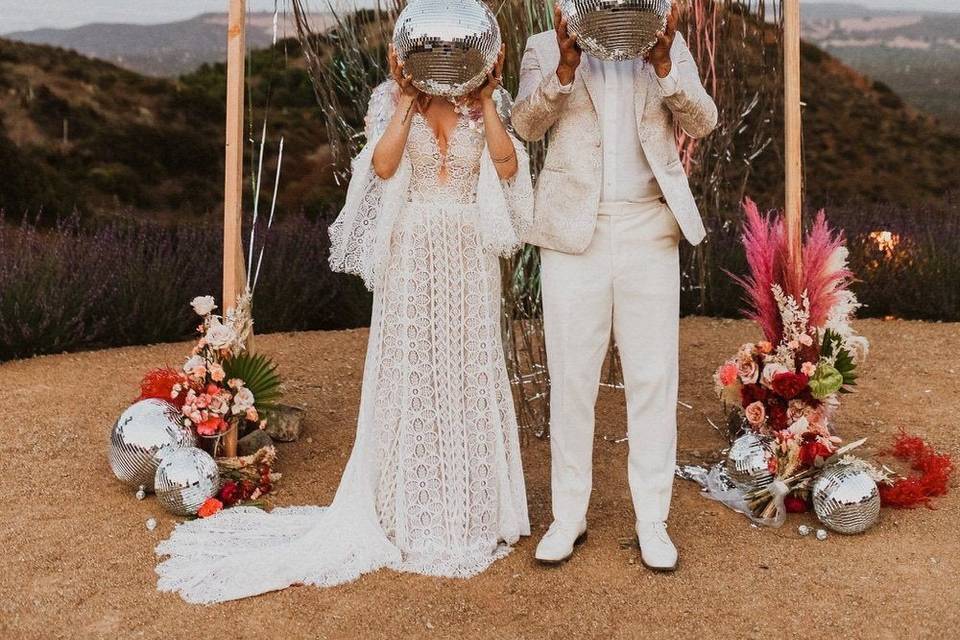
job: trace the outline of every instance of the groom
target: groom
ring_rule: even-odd
[[[679,554],[666,532],[676,454],[676,406],[678,390],[679,242],[681,235],[695,245],[706,236],[676,145],[675,125],[694,138],[705,136],[716,126],[717,108],[701,83],[696,65],[681,35],[676,34],[676,10],[645,61],[609,62],[584,55],[557,8],[554,30],[531,37],[524,52],[519,91],[512,115],[514,130],[529,142],[549,134],[548,153],[537,183],[534,227],[528,241],[541,247],[542,287],[547,355],[551,379],[551,426],[553,522],[537,549],[535,558],[546,563],[563,563],[586,536],[586,515],[591,492],[594,415],[601,370],[612,330],[620,352],[627,400],[629,448],[628,471],[642,560],[651,569],[669,571],[676,567]]]

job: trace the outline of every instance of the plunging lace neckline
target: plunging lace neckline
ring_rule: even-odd
[[[415,119],[419,117],[419,122],[428,133],[435,151],[435,155],[439,163],[438,170],[438,180],[440,184],[447,184],[449,176],[448,165],[447,161],[450,149],[459,134],[465,129],[469,131],[469,127],[462,126],[467,123],[467,118],[461,114],[457,113],[457,120],[447,136],[445,144],[441,144],[440,137],[427,118],[423,113],[418,111],[414,115]]]

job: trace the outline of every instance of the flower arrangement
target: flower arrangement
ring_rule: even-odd
[[[180,369],[164,368],[148,372],[141,383],[140,399],[159,398],[169,401],[180,410],[185,425],[194,428],[198,435],[208,437],[220,436],[246,422],[263,428],[267,425],[262,416],[281,396],[281,383],[274,363],[264,356],[248,353],[246,343],[252,332],[251,297],[249,292],[241,296],[235,307],[224,316],[214,315],[217,305],[211,296],[196,297],[191,303],[192,309],[203,319],[196,331],[200,336],[190,355]]]
[[[770,470],[780,482],[774,489],[761,489],[745,497],[756,515],[768,519],[776,505],[774,492],[782,493],[787,510],[798,511],[808,508],[803,490],[812,470],[838,454],[842,440],[831,427],[842,394],[850,392],[856,383],[858,368],[867,356],[870,344],[850,326],[859,304],[850,287],[852,280],[842,234],[831,229],[821,211],[802,243],[802,274],[794,274],[787,263],[786,235],[782,218],[761,215],[755,203],[747,199],[744,208],[746,216],[743,239],[749,270],[747,277],[731,276],[744,288],[748,315],[762,328],[764,340],[742,345],[736,354],[720,366],[713,377],[717,396],[737,413],[744,428],[774,440],[776,456],[770,461]]]
[[[716,392],[725,404],[733,406],[751,431],[774,438],[777,444],[776,474],[786,477],[833,456],[842,440],[831,430],[831,420],[839,404],[840,395],[849,392],[856,383],[857,369],[868,353],[869,343],[850,326],[859,304],[849,286],[852,280],[842,235],[830,229],[821,211],[805,239],[802,253],[803,273],[801,279],[790,273],[786,261],[787,252],[782,219],[761,215],[752,200],[745,203],[746,219],[744,241],[750,273],[746,278],[734,277],[745,289],[749,315],[763,330],[765,340],[742,345],[737,354],[720,366],[714,377]]]

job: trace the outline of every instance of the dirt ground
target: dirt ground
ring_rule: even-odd
[[[560,638],[960,638],[960,491],[938,501],[938,510],[884,511],[879,525],[860,537],[833,535],[823,542],[796,534],[797,524],[815,524],[812,515],[794,516],[782,530],[756,530],[744,518],[702,498],[692,483],[676,481],[670,529],[681,551],[681,568],[673,575],[656,575],[641,567],[637,548],[621,547],[620,540],[631,535],[632,520],[625,465],[626,444],[614,442],[625,432],[624,395],[614,390],[601,391],[595,454],[596,479],[590,515],[590,540],[561,568],[542,568],[531,558],[537,540],[549,523],[549,443],[531,437],[523,449],[534,536],[522,540],[510,556],[470,581],[446,580],[382,571],[335,589],[298,588],[207,608],[184,604],[177,595],[156,593],[153,546],[168,534],[175,522],[150,498],[140,503],[111,476],[106,457],[109,428],[134,395],[136,384],[145,369],[182,359],[184,344],[45,357],[0,365],[0,542],[0,636],[4,638]],[[859,325],[874,345],[859,391],[841,409],[839,430],[850,439],[868,435],[876,448],[885,446],[902,426],[960,460],[960,359],[960,325],[866,321]],[[288,381],[289,401],[309,409],[302,441],[280,446],[283,483],[275,504],[325,504],[330,501],[352,446],[366,331],[261,336],[256,346],[277,358]],[[712,369],[743,341],[757,337],[749,323],[695,318],[682,321],[682,403],[680,414],[680,456],[685,462],[707,457],[724,443],[707,421],[721,417],[710,386]],[[160,523],[151,533],[144,524],[152,516]]]

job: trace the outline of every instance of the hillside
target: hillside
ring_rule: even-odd
[[[852,67],[888,85],[910,104],[939,118],[944,125],[960,131],[960,19],[960,13],[941,13],[910,11],[873,10],[850,4],[814,4],[803,8],[805,37]]]
[[[108,61],[122,67],[148,75],[173,77],[196,70],[201,64],[222,61],[226,54],[226,14],[208,13],[183,21],[149,25],[96,23],[68,29],[40,29],[4,34],[5,38],[26,43],[47,45],[74,50],[86,56]],[[274,40],[274,17],[272,13],[251,13],[248,18],[247,41],[250,49],[262,49],[270,46]],[[279,16],[276,34],[281,38],[295,34],[291,17]],[[329,18],[317,15],[313,20],[319,29]]]
[[[222,65],[206,66],[175,81],[145,76],[62,49],[0,40],[0,164],[6,179],[0,195],[0,207],[12,214],[43,209],[50,215],[69,213],[74,207],[85,213],[129,208],[154,215],[198,215],[217,208],[222,196],[222,154],[225,78]],[[328,179],[321,174],[326,163],[317,151],[323,140],[322,126],[315,116],[313,93],[305,72],[296,66],[298,52],[293,52],[290,65],[283,49],[259,51],[252,57],[251,86],[258,138],[265,104],[271,104],[268,146],[275,148],[281,135],[286,135],[288,160],[285,164],[282,205],[295,209],[316,206],[327,197],[321,192]]]
[[[61,49],[0,40],[0,168],[6,177],[0,205],[12,214],[43,209],[50,215],[67,213],[75,207],[89,213],[129,209],[153,216],[198,216],[218,207],[222,186],[222,137],[225,76],[223,64],[207,65],[174,81],[147,77]],[[858,199],[911,205],[960,188],[960,139],[908,106],[886,85],[865,78],[814,46],[804,46],[804,83],[807,186],[811,204]],[[295,41],[283,41],[276,47],[252,54],[251,95],[256,109],[250,121],[251,137],[259,137],[264,105],[270,104],[268,149],[275,149],[280,135],[287,137],[280,202],[282,210],[328,211],[342,196],[342,189],[333,182],[324,145],[325,133]],[[763,202],[780,202],[782,188],[782,163],[778,155],[779,139],[756,161],[747,191]],[[749,83],[763,81],[756,70],[744,69]],[[738,181],[741,169],[732,164],[728,180]],[[264,174],[272,177],[270,154]]]

